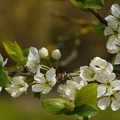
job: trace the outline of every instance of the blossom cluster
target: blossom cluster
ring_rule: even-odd
[[[15,98],[19,96],[23,93],[25,92],[26,93],[29,86],[32,86],[32,88],[31,88],[33,92],[39,92],[43,94],[46,94],[51,91],[52,87],[56,84],[56,70],[52,67],[50,68],[42,64],[40,59],[44,58],[45,59],[49,59],[48,56],[49,58],[48,50],[44,47],[42,47],[38,52],[37,48],[33,47],[30,47],[28,57],[28,59],[25,66],[34,76],[33,80],[31,80],[32,83],[27,84],[27,78],[23,76],[17,76],[11,77],[11,83],[10,87],[6,87],[5,89],[11,96]],[[58,61],[60,59],[61,55],[60,51],[57,49],[53,51],[52,54],[53,59],[57,60]],[[7,62],[7,58],[4,62],[2,55],[0,53],[0,60],[2,63],[2,67],[4,67]],[[43,69],[47,70],[47,71],[44,75],[40,70]],[[2,89],[2,87],[0,87],[0,92]]]
[[[111,11],[112,15],[108,15],[105,19],[106,19],[107,23],[108,26],[105,28],[104,32],[105,36],[110,35],[110,36],[107,42],[106,46],[109,53],[113,54],[117,54],[114,62],[116,64],[120,64],[120,6],[117,4],[113,4],[111,7]]]
[[[120,107],[120,80],[115,80],[116,75],[113,72],[113,67],[110,63],[99,57],[95,57],[91,62],[89,66],[84,66],[80,67],[80,73],[79,77],[74,77],[70,80],[67,81],[66,84],[60,84],[58,87],[58,91],[61,95],[64,98],[70,101],[70,100],[74,101],[77,90],[79,90],[84,86],[93,82],[98,83],[98,93],[97,97],[99,98],[98,105],[98,106],[101,110],[105,110],[110,104],[111,102],[111,107],[114,111],[119,109]]]

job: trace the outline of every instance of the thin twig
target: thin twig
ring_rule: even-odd
[[[88,8],[89,11],[96,16],[96,17],[99,21],[100,22],[106,25],[107,25],[107,21],[96,11],[90,8]]]

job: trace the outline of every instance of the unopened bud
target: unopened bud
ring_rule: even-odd
[[[45,58],[48,57],[48,50],[44,47],[43,47],[39,50],[39,54],[41,58]]]
[[[53,59],[59,60],[61,58],[61,54],[59,50],[60,49],[57,49],[53,51],[52,54]]]

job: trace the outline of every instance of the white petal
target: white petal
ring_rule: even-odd
[[[78,84],[77,82],[74,82],[70,80],[66,80],[68,81],[65,83],[67,83],[67,87],[71,89],[72,88],[77,88]]]
[[[120,8],[118,4],[113,4],[111,7],[112,14],[116,17],[119,17],[120,15]]]
[[[97,75],[96,73],[95,78],[98,82],[105,83],[109,82],[113,80],[114,80],[115,76],[116,76],[115,73],[111,73],[111,72],[107,70],[104,70],[100,71]]]
[[[2,87],[0,87],[0,91],[2,91]]]
[[[120,47],[116,46],[118,45],[118,40],[114,35],[112,36],[111,36],[107,42],[106,46],[109,53],[115,54],[119,52],[120,51]]]
[[[47,87],[46,89],[45,87],[42,93],[43,94],[48,94],[46,93],[50,92],[51,88],[52,89],[51,87]]]
[[[116,100],[120,101],[120,92],[116,92],[115,94],[114,92],[114,98],[115,96]]]
[[[66,89],[65,92],[68,97],[72,100],[74,100],[76,93],[76,89]]]
[[[58,92],[63,95],[64,94],[65,94],[66,85],[60,84],[57,89]]]
[[[37,48],[33,47],[30,47],[29,56],[28,54],[28,59],[33,60],[35,60],[39,61],[39,56]]]
[[[107,61],[103,59],[99,58],[101,57],[96,57],[92,60],[91,61],[90,66],[94,72],[98,72],[99,70],[106,69],[106,68],[108,65]]]
[[[78,84],[78,90],[79,90],[84,86],[88,84],[88,82],[84,80],[79,83]]]
[[[120,63],[120,51],[116,56],[114,63],[115,65],[119,65]]]
[[[112,28],[110,29],[116,30],[118,26],[118,22],[117,22],[115,17],[111,15],[109,15],[105,18],[108,23],[107,23],[109,28],[110,27]]]
[[[34,76],[34,80],[35,80],[39,83],[45,83],[46,81],[45,76],[44,78],[44,74],[43,74],[38,71],[36,75]]]
[[[98,96],[98,98],[105,94],[106,90],[106,86],[104,84],[100,84],[100,86],[99,84],[97,90],[98,92],[97,98]]]
[[[120,80],[114,80],[111,84],[113,88],[113,90],[120,90]]]
[[[113,32],[113,31],[111,27],[107,26],[104,31],[104,35],[106,36],[112,34]]]
[[[35,92],[39,92],[43,91],[44,88],[45,87],[39,84],[34,84],[36,85],[32,85],[32,91]]]
[[[72,79],[74,82],[81,83],[79,82],[83,81],[82,77],[78,76],[74,77],[72,77]]]
[[[109,106],[110,102],[110,98],[109,97],[105,97],[101,99],[98,101],[98,107],[102,110],[104,110]]]
[[[3,62],[2,66],[4,67],[7,63],[8,59],[7,59],[4,61]]]
[[[112,87],[110,85],[107,89],[107,93],[105,95],[109,96],[113,94]]]
[[[106,18],[105,16],[105,20],[109,22],[110,21],[115,21],[116,20],[114,16],[110,15],[109,14]]]
[[[80,77],[81,77],[87,81],[94,81],[94,76],[95,74],[91,68],[87,66],[84,66],[80,67]]]
[[[12,93],[11,96],[15,98],[21,95],[23,93],[21,92],[16,91]]]
[[[56,78],[56,73],[54,72],[56,72],[54,68],[51,68],[48,72],[47,70],[46,77],[49,82],[50,82],[52,87],[56,84],[56,80],[55,76]]]
[[[30,47],[30,50],[28,56],[28,60],[26,64],[26,67],[27,65],[29,69],[30,68],[33,73],[35,73],[39,70],[41,66],[40,65],[40,56],[39,56],[37,48],[33,47]]]
[[[113,72],[113,65],[112,64],[108,62],[108,66],[109,67],[105,68],[111,72]]]
[[[120,108],[120,104],[118,100],[113,100],[111,104],[111,107],[113,111],[115,111],[119,109]]]

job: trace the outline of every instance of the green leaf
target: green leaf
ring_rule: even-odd
[[[23,58],[18,62],[17,66],[22,66],[26,65],[27,59],[28,61],[29,48],[28,48],[24,50],[23,53]]]
[[[41,92],[34,92],[34,98],[40,99],[41,97]]]
[[[78,106],[82,106],[84,104],[89,103],[95,105],[96,105],[97,99],[97,86],[99,86],[95,83],[90,83],[92,84],[89,84],[85,86],[78,91],[77,92],[76,96],[75,97],[74,103],[76,107]]]
[[[9,87],[11,84],[10,76],[9,78],[5,71],[2,70],[0,73],[0,86],[5,87]]]
[[[23,51],[23,55],[24,57],[28,57],[29,52],[29,48],[28,48]]]
[[[28,59],[27,57],[22,57],[24,58],[20,60],[22,61],[19,61],[17,65],[18,67],[26,65],[26,63]]]
[[[74,0],[70,0],[72,3],[82,10],[86,12],[89,12],[89,10],[83,6],[86,6],[81,2],[80,2],[77,0],[78,1]]]
[[[53,114],[62,114],[67,112],[68,111],[69,111],[74,108],[74,104],[72,103],[70,103],[62,99],[50,99],[42,101],[42,107],[47,111]]]
[[[104,1],[102,0],[70,0],[70,1],[82,10],[88,12],[89,12],[88,8],[96,9],[100,9],[104,7]]]
[[[78,114],[80,116],[85,117],[89,116],[93,116],[93,115],[97,114],[98,111],[97,110],[93,105],[89,104],[84,104],[84,105],[77,107],[76,106],[75,113]]]
[[[15,42],[13,43],[9,41],[5,40],[4,39],[3,44],[8,54],[14,61],[19,62],[23,59],[23,54],[21,49],[17,43]]]
[[[102,0],[90,0],[87,2],[86,3],[84,7],[86,8],[99,9],[103,8],[104,6],[104,1]]]

